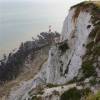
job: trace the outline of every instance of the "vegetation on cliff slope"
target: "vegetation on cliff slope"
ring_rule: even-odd
[[[100,69],[100,61],[98,60],[100,56],[100,2],[98,1],[93,2],[91,1],[87,1],[83,2],[79,4],[72,7],[71,8],[72,10],[75,6],[76,7],[74,16],[73,17],[74,22],[76,21],[81,11],[82,13],[83,11],[91,14],[91,21],[93,25],[94,28],[93,29],[89,35],[88,40],[88,42],[86,46],[86,53],[83,58],[82,69],[83,75],[82,79],[88,78],[92,76],[95,77],[99,76],[98,75],[97,71],[96,73],[96,68]],[[88,25],[87,28],[88,29],[92,26],[90,25]]]
[[[50,46],[54,40],[55,37],[59,37],[60,36],[59,33],[55,32],[57,33],[52,33],[42,32],[42,34],[41,32],[39,36],[38,34],[38,39],[34,39],[33,41],[28,41],[24,43],[21,44],[18,50],[14,53],[9,53],[8,57],[4,57],[7,59],[4,59],[0,60],[0,84],[1,84],[9,80],[10,80],[14,79],[18,76],[19,72],[20,74],[23,68],[23,65],[25,61],[26,60],[27,60],[29,55],[31,56],[31,60],[34,60],[34,55],[36,50],[37,51],[46,46]]]
[[[85,96],[86,96],[91,92],[90,89],[86,88],[87,89],[82,89],[78,90],[77,88],[73,88],[69,89],[69,90],[64,92],[61,96],[60,100],[81,100],[82,97],[84,97],[84,100],[85,100]]]
[[[90,93],[86,98],[86,100],[100,100],[100,92],[99,90],[96,94]]]

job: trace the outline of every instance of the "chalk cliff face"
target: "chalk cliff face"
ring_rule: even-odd
[[[84,12],[84,11],[79,14],[78,18],[75,19],[75,23],[74,21],[74,17],[75,11],[76,8],[72,8],[74,9],[71,9],[69,14],[67,18],[65,20],[63,28],[62,33],[61,41],[67,40],[68,41],[64,41],[67,43],[68,47],[65,52],[61,53],[63,52],[59,49],[59,44],[57,47],[55,46],[51,48],[49,56],[48,64],[47,68],[48,66],[48,70],[47,73],[48,71],[47,77],[48,75],[47,82],[50,83],[62,83],[62,84],[67,82],[71,80],[76,76],[77,76],[78,72],[81,67],[82,63],[82,58],[85,53],[86,49],[84,46],[86,43],[87,45],[87,41],[89,34],[91,31],[93,27],[92,23],[90,22],[91,14],[88,12]],[[87,26],[90,25],[91,25],[91,28],[88,29]],[[60,45],[64,46],[63,44]]]
[[[9,100],[26,100],[26,98],[29,98],[28,92],[34,88],[39,85],[54,84],[59,84],[59,85],[67,83],[75,79],[77,81],[83,80],[87,78],[93,77],[96,78],[99,76],[100,58],[100,15],[100,8],[98,4],[97,6],[97,2],[84,2],[82,3],[72,7],[69,12],[69,13],[64,22],[63,28],[62,31],[62,35],[60,39],[60,42],[53,45],[50,50],[49,52],[49,56],[48,60],[44,63],[39,73],[33,79],[28,82],[25,82],[25,85],[20,87],[18,90],[14,91],[12,91],[9,97]],[[58,97],[55,99],[44,99],[47,100],[59,100]]]

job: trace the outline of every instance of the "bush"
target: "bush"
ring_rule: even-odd
[[[86,48],[90,50],[91,49],[92,49],[94,45],[94,41],[91,41],[91,42],[87,44]]]
[[[59,45],[59,50],[62,50],[60,51],[65,52],[68,48],[69,50],[69,47],[67,43],[68,42],[65,42]]]
[[[88,94],[92,91],[88,88],[79,90],[78,89],[74,87],[75,88],[73,88],[69,90],[64,92],[61,96],[60,100],[81,100],[81,98],[85,98],[87,95],[88,97]],[[86,99],[84,99],[84,100],[85,100]]]
[[[91,61],[86,61],[82,63],[84,64],[82,66],[84,77],[87,78],[91,76],[95,76],[96,74],[96,72],[94,66],[93,66]]]
[[[67,91],[62,94],[60,100],[80,100],[81,99],[81,95],[80,90],[75,89],[77,88],[73,88]]]
[[[92,86],[96,84],[97,82],[95,78],[89,81]]]

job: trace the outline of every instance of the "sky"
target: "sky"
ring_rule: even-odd
[[[63,3],[74,4],[85,0],[0,0],[0,2],[30,2],[43,3]]]
[[[0,31],[0,53],[2,54],[6,52],[10,51],[14,48],[19,46],[20,42],[26,41],[31,39],[32,36],[34,36],[43,31],[48,31],[48,26],[52,24],[53,24],[54,29],[57,29],[60,33],[62,29],[63,22],[68,13],[68,11],[71,6],[83,1],[85,0],[0,0],[0,26],[1,24]],[[28,1],[28,9],[26,5],[26,4]],[[17,5],[12,5],[15,3]],[[3,7],[5,9],[2,9],[2,5]],[[7,8],[8,6],[9,8],[9,9]],[[25,5],[25,10],[24,8]],[[29,33],[31,34],[28,34]]]
[[[60,2],[64,1],[71,2],[69,1],[76,2],[76,1],[80,2],[82,0],[0,0],[1,1],[5,1],[3,2],[8,1],[13,1],[14,2],[19,1],[23,1],[21,2],[26,1],[39,2],[55,2],[60,1]]]
[[[63,5],[66,9],[67,7],[66,11],[68,12],[68,10],[71,6],[83,1],[89,1],[87,0],[0,0],[0,2],[28,2],[36,4],[34,3],[38,4],[42,4],[40,5],[45,4],[55,4],[61,6],[59,5]]]

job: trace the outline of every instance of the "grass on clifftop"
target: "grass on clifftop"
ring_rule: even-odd
[[[91,12],[91,9],[92,11],[95,7],[96,9],[94,10],[96,10],[98,9],[96,8],[100,9],[100,1],[84,1],[86,2],[82,2],[78,4],[71,7],[71,9],[75,8],[75,12],[73,18],[74,23],[75,23],[81,11],[90,12]]]

